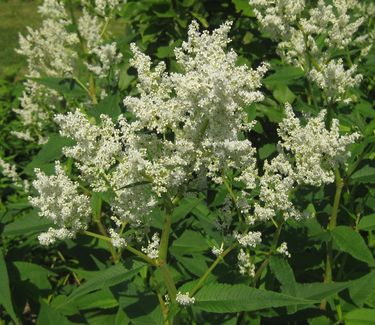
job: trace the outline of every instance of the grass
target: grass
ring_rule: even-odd
[[[15,51],[18,45],[19,33],[26,33],[26,26],[34,27],[40,25],[40,17],[37,11],[38,2],[30,0],[7,0],[9,1],[0,0],[0,80],[10,75],[20,74],[26,64],[25,58],[17,54]]]

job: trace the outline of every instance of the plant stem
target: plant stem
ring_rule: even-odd
[[[256,285],[262,274],[265,268],[268,266],[269,260],[277,246],[279,238],[281,233],[282,227],[284,223],[284,220],[282,220],[280,224],[280,225],[277,226],[276,232],[275,232],[270,250],[267,256],[257,271],[254,276],[253,283],[253,287],[256,287]]]
[[[152,259],[145,254],[138,250],[132,247],[132,246],[127,245],[123,248],[125,249],[137,256],[144,260],[146,262],[153,266],[157,266],[157,262],[153,259]]]
[[[264,270],[268,265],[270,257],[270,255],[268,255],[264,261],[263,261],[261,265],[258,269],[254,276],[253,283],[253,287],[256,287],[257,282],[261,276]]]
[[[150,258],[146,255],[140,251],[136,249],[131,246],[128,245],[123,248],[144,260],[145,261],[150,264],[154,266],[158,266],[157,265],[156,261]],[[109,237],[105,236],[95,233],[88,231],[83,231],[83,234],[92,237],[109,242],[112,246],[111,242],[111,240]]]
[[[176,298],[177,290],[172,276],[168,268],[167,264],[161,263],[160,265],[159,263],[159,268],[162,274],[164,281],[164,283],[167,289],[169,298],[170,298],[171,302],[175,302]]]
[[[169,312],[169,308],[164,299],[160,291],[160,289],[159,284],[155,278],[154,272],[152,268],[150,268],[150,283],[151,287],[155,292],[161,309],[163,316],[164,321],[164,325],[170,325],[170,323],[168,317]]]
[[[167,258],[168,250],[169,237],[171,226],[171,213],[167,212],[165,217],[164,222],[161,239],[160,243],[159,256],[159,261],[162,262],[166,262]]]
[[[161,273],[162,273],[169,297],[172,303],[175,302],[177,290],[172,276],[168,268],[167,264],[168,248],[170,229],[171,229],[172,217],[171,215],[172,211],[171,207],[167,207],[166,215],[164,221],[160,245],[158,263]]]
[[[308,85],[309,93],[313,102],[315,109],[318,109],[318,105],[315,97],[314,97],[312,85],[310,79],[308,79]]]
[[[333,108],[331,104],[332,103],[328,103],[327,108],[326,123],[326,127],[327,129],[331,129],[332,122],[333,116]]]
[[[96,223],[98,227],[99,232],[105,237],[107,237],[107,233],[105,228],[103,224],[101,222],[100,217],[99,215],[99,219],[96,222]],[[117,258],[117,256],[116,251],[111,242],[110,240],[107,244],[111,254],[114,262],[116,262]]]
[[[85,90],[85,92],[89,95],[92,100],[93,100],[91,96],[90,90],[76,77],[73,77],[73,79],[81,88]]]
[[[337,222],[337,218],[340,200],[343,187],[344,184],[339,171],[337,168],[335,171],[335,173],[336,189],[334,201],[333,208],[328,227],[329,230],[333,230],[336,226]]]
[[[163,314],[164,322],[165,325],[169,325],[170,323],[168,319],[168,316],[169,310],[164,301],[162,296],[158,290],[157,292],[157,296],[159,303],[161,309]]]
[[[233,245],[229,247],[219,255],[218,255],[216,259],[213,263],[200,279],[196,285],[190,293],[191,298],[193,296],[194,296],[203,285],[207,278],[218,264],[224,259],[224,257],[236,247],[236,244]]]
[[[328,231],[332,231],[336,227],[337,221],[338,210],[341,197],[342,189],[344,184],[339,171],[336,167],[335,172],[336,188],[333,206],[332,211],[327,228]],[[324,283],[328,283],[332,282],[332,274],[333,260],[332,239],[327,244],[327,250],[325,270],[324,277]],[[320,305],[320,309],[325,310],[326,308],[327,300],[323,299]]]
[[[239,220],[241,220],[242,216],[237,204],[237,200],[236,196],[233,191],[232,188],[228,182],[228,181],[224,176],[223,178],[223,182],[230,196],[237,213]]]
[[[94,79],[92,74],[90,74],[89,79],[89,93],[92,100],[93,104],[97,104],[98,102],[96,96],[95,80]]]
[[[104,34],[105,33],[108,26],[110,20],[109,17],[106,17],[104,25],[100,34],[100,38],[102,38]],[[112,13],[111,11],[110,15],[111,17],[111,13]]]

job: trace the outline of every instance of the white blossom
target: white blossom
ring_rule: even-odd
[[[24,84],[25,88],[20,100],[20,108],[13,109],[20,117],[24,125],[24,131],[14,130],[12,133],[19,138],[28,141],[37,141],[40,145],[48,140],[44,130],[51,125],[54,113],[61,107],[62,96],[45,84],[38,83],[34,78],[43,78],[48,77],[65,79],[66,78],[73,79],[85,86],[85,80],[80,80],[81,66],[85,65],[97,78],[102,79],[109,76],[109,72],[113,72],[113,77],[117,79],[118,65],[121,61],[122,55],[118,53],[116,43],[112,42],[106,44],[106,26],[121,2],[117,0],[99,0],[96,7],[89,1],[82,1],[83,10],[81,15],[76,19],[72,18],[70,12],[65,9],[64,1],[52,0],[45,0],[37,9],[43,18],[41,26],[37,29],[27,28],[27,35],[20,35],[18,53],[26,57],[28,65],[27,79]],[[64,107],[67,111],[75,109],[69,98],[65,98]],[[70,27],[77,19],[77,31]],[[80,54],[81,50],[85,53],[84,57]],[[82,78],[87,78],[85,71]]]
[[[52,228],[50,227],[47,232],[41,233],[38,237],[38,239],[41,245],[48,246],[55,243],[57,239],[58,240],[71,239],[75,237],[75,232],[67,229],[68,228],[63,227],[58,229]]]
[[[261,238],[262,234],[261,233],[257,231],[258,232],[249,231],[248,233],[244,234],[240,234],[236,232],[234,233],[234,237],[242,247],[250,247],[254,248],[255,247],[261,242]]]
[[[55,167],[56,175],[48,176],[37,168],[35,171],[36,175],[36,179],[33,183],[34,188],[38,191],[38,196],[29,198],[30,203],[39,210],[39,215],[52,221],[60,229],[55,229],[51,228],[48,232],[42,235],[41,240],[45,243],[53,243],[56,238],[60,239],[67,237],[71,238],[76,232],[86,228],[90,220],[91,212],[90,199],[85,195],[78,193],[78,183],[71,181],[64,171],[59,162],[56,162]]]
[[[303,185],[320,186],[334,182],[334,175],[333,170],[346,161],[349,155],[347,147],[359,138],[359,134],[355,133],[348,135],[339,135],[339,120],[333,119],[331,129],[327,130],[325,126],[325,117],[326,111],[322,110],[317,117],[309,118],[305,126],[302,126],[300,121],[295,115],[290,105],[286,103],[285,110],[286,116],[279,125],[278,132],[281,139],[278,143],[279,154],[269,162],[264,163],[264,173],[260,179],[260,188],[259,201],[263,204],[255,203],[254,208],[255,217],[259,220],[267,220],[272,218],[279,212],[286,218],[301,219],[303,215],[294,205],[290,199],[290,195],[297,185]]]
[[[214,246],[211,251],[214,255],[218,257],[218,256],[222,254],[224,250],[224,243],[222,243],[220,247]]]
[[[176,302],[180,305],[184,307],[191,305],[195,303],[195,298],[189,296],[189,292],[183,293],[182,293],[179,291],[176,295]]]
[[[310,71],[309,77],[322,89],[326,91],[329,101],[340,101],[345,100],[345,96],[347,89],[352,88],[359,85],[362,79],[362,74],[355,74],[357,69],[357,65],[352,65],[352,67],[348,69],[344,68],[343,62],[342,58],[337,60],[332,60],[327,64],[322,64],[319,68],[319,70],[314,68]]]
[[[183,71],[182,73],[165,74],[165,63],[160,63],[152,70],[151,59],[139,51],[136,45],[131,45],[134,56],[131,62],[138,70],[140,98],[128,97],[123,102],[136,116],[140,126],[162,135],[169,130],[175,134],[175,143],[164,142],[164,152],[162,158],[155,159],[149,172],[154,182],[155,190],[160,194],[187,181],[193,171],[197,172],[204,166],[208,171],[207,175],[220,184],[222,171],[228,168],[237,168],[243,172],[239,177],[250,188],[254,187],[256,174],[255,167],[254,149],[248,140],[240,140],[240,134],[251,127],[243,110],[246,105],[263,98],[262,94],[256,89],[260,87],[260,82],[267,69],[267,65],[262,65],[256,70],[252,70],[243,65],[236,65],[237,55],[232,51],[226,52],[225,48],[229,42],[228,34],[231,23],[225,23],[211,34],[206,31],[200,34],[196,21],[189,26],[188,41],[175,50],[176,58]],[[168,156],[169,151],[172,155]]]
[[[288,243],[284,242],[276,249],[279,254],[280,252],[280,254],[285,256],[289,258],[291,257],[291,255],[288,250],[287,244]]]
[[[103,41],[101,33],[103,26],[103,22],[96,16],[90,15],[86,8],[84,8],[82,14],[78,20],[78,29],[82,37],[85,41],[89,52],[91,53],[93,49],[97,48]]]
[[[117,52],[117,46],[115,42],[110,44],[101,45],[90,51],[97,56],[98,60],[98,64],[87,64],[88,69],[100,78],[104,78],[107,77],[112,68],[117,66],[122,60],[122,54]],[[118,71],[117,69],[113,72],[117,75]]]
[[[159,255],[160,238],[158,233],[154,233],[152,237],[152,238],[151,242],[150,240],[147,247],[142,247],[142,251],[149,257],[152,259],[157,259]]]
[[[38,12],[44,17],[52,18],[57,19],[65,19],[67,18],[67,14],[64,5],[63,1],[51,0],[44,0],[44,1],[38,8]]]
[[[101,115],[101,124],[97,125],[90,123],[86,116],[78,110],[73,113],[71,112],[65,115],[60,114],[55,116],[55,120],[60,127],[60,135],[75,139],[76,143],[73,147],[65,147],[63,150],[65,156],[74,158],[77,166],[81,172],[84,179],[89,180],[92,187],[95,191],[103,191],[107,190],[108,184],[103,175],[122,157],[122,146],[120,138],[120,131],[116,129],[111,119],[106,115]]]
[[[287,152],[292,153],[295,161],[293,178],[300,184],[307,184],[315,186],[320,186],[334,181],[333,168],[337,167],[339,163],[343,163],[348,157],[348,153],[347,149],[348,145],[354,143],[359,137],[359,133],[354,133],[350,135],[340,135],[339,130],[339,124],[338,120],[334,119],[330,130],[327,130],[325,126],[325,117],[326,111],[322,110],[317,117],[309,119],[306,125],[302,127],[298,118],[295,117],[291,106],[288,103],[285,107],[286,117],[279,125],[278,133],[282,140],[279,142],[279,146]]]
[[[112,245],[117,248],[122,248],[127,246],[127,243],[125,239],[120,237],[119,233],[114,230],[113,228],[109,228],[108,230],[111,240]]]
[[[280,0],[249,0],[254,9],[254,12],[263,29],[270,33],[271,37],[279,42],[278,47],[278,52],[285,62],[302,68],[305,72],[307,77],[314,81],[327,94],[328,100],[348,102],[346,93],[351,88],[358,85],[362,78],[360,74],[356,74],[357,66],[349,61],[349,68],[344,67],[342,60],[336,60],[334,54],[336,49],[348,50],[350,46],[359,47],[363,56],[372,45],[373,36],[369,35],[356,37],[356,33],[364,21],[363,17],[354,17],[353,8],[360,4],[355,0],[336,0],[331,3],[323,0],[319,0],[315,7],[308,10],[303,0],[294,1]],[[323,39],[324,43],[319,43],[319,39]]]
[[[16,170],[16,166],[5,161],[0,157],[0,165],[1,173],[5,176],[11,179],[14,183],[18,183],[20,180],[19,176]]]
[[[241,248],[237,256],[239,270],[240,274],[245,275],[250,277],[254,277],[255,275],[255,264],[253,263],[252,262],[249,254],[247,253]]]
[[[94,9],[97,13],[98,14],[102,16],[106,16],[111,13],[116,9],[123,3],[126,1],[124,0],[94,0]]]

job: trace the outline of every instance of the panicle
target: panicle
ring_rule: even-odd
[[[53,116],[61,105],[62,96],[46,84],[38,82],[33,78],[55,78],[79,80],[82,71],[77,67],[85,65],[88,71],[99,79],[104,79],[109,76],[118,79],[118,66],[122,60],[122,55],[118,53],[117,46],[114,42],[107,44],[105,37],[106,27],[109,20],[122,1],[114,0],[82,1],[82,14],[76,19],[71,12],[65,9],[64,1],[52,0],[44,0],[38,9],[43,18],[42,25],[38,29],[27,28],[27,35],[20,35],[18,53],[26,57],[28,65],[27,79],[24,84],[25,88],[20,101],[20,108],[13,109],[20,117],[24,126],[23,131],[13,130],[13,134],[21,139],[28,141],[36,141],[40,144],[46,142],[45,128],[51,124]],[[68,97],[63,109],[74,110],[76,103],[71,103]],[[72,30],[71,25],[77,21],[77,31]],[[90,54],[90,58],[80,55],[81,50],[86,54]],[[80,82],[86,88],[85,82]]]
[[[49,176],[38,169],[35,170],[36,175],[36,179],[33,183],[34,188],[38,191],[38,196],[29,198],[30,203],[39,210],[39,215],[52,221],[59,229],[50,228],[48,232],[41,235],[41,243],[50,244],[54,242],[56,238],[61,239],[67,237],[71,238],[77,232],[86,228],[90,221],[91,211],[90,199],[86,195],[78,193],[79,184],[70,180],[66,174],[58,161],[55,164],[55,169],[56,175]]]
[[[238,265],[240,274],[248,276],[252,278],[255,276],[255,265],[251,260],[251,258],[249,254],[245,252],[245,250],[241,248],[237,256]]]
[[[189,296],[189,292],[183,293],[179,291],[176,295],[176,302],[180,305],[184,307],[186,307],[195,303],[195,298]]]
[[[370,33],[356,37],[356,33],[364,21],[364,17],[354,17],[353,8],[359,6],[359,2],[355,0],[336,0],[332,2],[319,0],[315,7],[309,9],[303,0],[294,1],[282,0],[249,0],[254,9],[254,12],[263,29],[269,33],[274,40],[278,41],[278,53],[286,63],[301,67],[305,72],[306,76],[316,83],[327,95],[329,101],[349,102],[347,94],[348,90],[358,85],[363,77],[357,73],[357,66],[348,61],[349,67],[345,67],[341,59],[336,60],[336,49],[348,50],[352,47],[361,49],[361,55],[366,55],[373,44],[374,33]],[[319,42],[323,37],[325,42]]]
[[[152,237],[152,240],[148,242],[148,246],[146,247],[142,247],[142,251],[149,257],[152,259],[157,259],[159,256],[159,250],[160,242],[160,238],[158,233],[154,233]]]

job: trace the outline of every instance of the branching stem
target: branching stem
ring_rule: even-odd
[[[336,226],[337,222],[337,218],[340,200],[343,187],[344,183],[342,178],[338,169],[336,168],[335,172],[336,188],[335,194],[332,211],[327,228],[328,231],[332,231]],[[324,283],[328,283],[332,282],[333,253],[332,246],[332,239],[327,244],[326,260],[324,278]],[[321,302],[320,307],[323,311],[326,309],[327,300],[323,299]]]
[[[145,254],[129,245],[128,245],[123,248],[144,260],[146,262],[151,265],[156,266],[157,266],[157,262],[146,255]],[[108,242],[112,245],[111,243],[111,239],[109,237],[95,233],[88,231],[83,231],[83,234],[95,238]]]
[[[199,280],[195,287],[193,289],[190,293],[190,295],[191,297],[195,295],[203,285],[207,278],[218,264],[223,260],[225,256],[231,252],[236,246],[235,244],[229,247],[219,255],[218,255],[216,259],[209,268]]]

